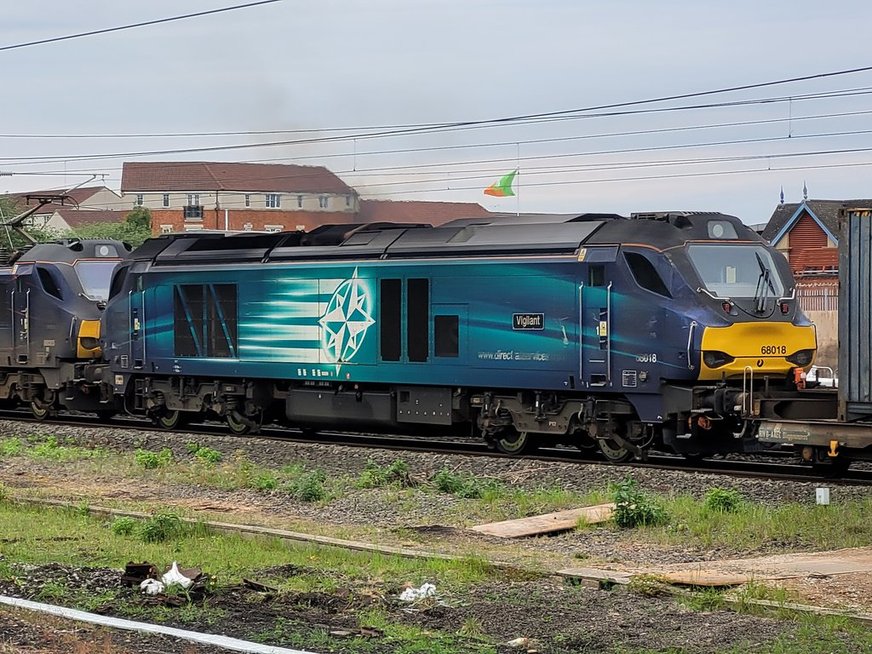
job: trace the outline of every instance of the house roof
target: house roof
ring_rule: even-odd
[[[192,191],[230,191],[336,193],[352,193],[353,189],[328,169],[320,166],[306,166],[287,164],[265,164],[222,162],[124,162],[123,167],[121,189],[122,193],[139,192]]]
[[[124,222],[130,210],[80,210],[67,206],[56,209],[55,213],[59,214],[68,225],[73,228],[88,224],[101,223],[117,223]]]
[[[872,200],[866,199],[855,199],[853,200],[806,200],[801,203],[788,203],[777,206],[762,234],[763,238],[773,243],[780,239],[799,219],[803,213],[802,209],[807,210],[813,219],[837,241],[839,232],[839,210],[843,208],[864,207],[872,207]]]
[[[461,218],[471,218],[492,215],[489,211],[477,203],[412,201],[366,200],[361,200],[358,215],[358,221],[366,223],[375,222],[400,222],[426,224],[437,226],[449,221]]]
[[[777,206],[762,234],[763,238],[772,242],[787,228],[798,219],[801,207],[809,210],[822,226],[834,236],[838,234],[838,218],[839,210],[845,202],[841,200],[807,200],[801,203],[785,203]]]
[[[115,192],[104,186],[93,186],[91,187],[81,187],[65,192],[61,190],[38,190],[15,193],[8,196],[15,200],[16,204],[22,207],[26,207],[27,196],[49,195],[56,194],[64,194],[71,198],[71,203],[63,204],[50,203],[41,210],[40,214],[48,213],[58,208],[85,204],[93,196],[102,191],[106,191]]]

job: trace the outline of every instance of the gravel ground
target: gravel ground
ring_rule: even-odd
[[[193,441],[220,451],[227,457],[239,451],[256,464],[273,467],[296,464],[324,470],[330,475],[359,475],[369,460],[385,466],[400,457],[407,462],[413,475],[424,479],[441,469],[498,479],[519,488],[558,487],[582,493],[601,489],[630,475],[646,490],[664,494],[687,494],[699,498],[714,486],[735,489],[748,499],[770,505],[791,501],[814,504],[815,488],[822,483],[746,478],[672,470],[662,470],[451,454],[433,454],[328,444],[284,443],[269,439],[105,428],[92,428],[0,421],[0,434],[5,436],[52,435],[86,446],[130,451],[138,447],[153,450],[170,447],[178,457],[188,457],[186,442]],[[313,523],[375,527],[385,530],[413,530],[417,543],[435,542],[444,534],[414,528],[438,525],[461,527],[475,525],[476,517],[467,513],[470,502],[452,495],[428,492],[398,494],[395,489],[383,488],[345,494],[325,504],[298,502],[283,493],[266,493],[249,490],[224,491],[216,488],[164,483],[159,488],[140,483],[132,487],[126,483],[118,487],[118,499],[170,501],[194,509],[249,510],[272,516],[307,520]],[[606,527],[565,533],[556,536],[518,541],[518,547],[573,557],[631,564],[661,564],[767,554],[804,547],[802,543],[770,542],[760,549],[701,549],[693,546],[665,548],[640,544],[632,535]],[[82,484],[75,471],[60,470],[56,463],[0,458],[0,478],[10,486],[31,483],[22,479],[24,467],[27,479],[53,479],[60,489],[64,475],[69,475],[68,484]],[[831,502],[870,497],[870,486],[831,483]],[[466,542],[503,542],[498,539],[462,532]],[[105,498],[112,478],[93,480]]]
[[[623,589],[611,591],[569,586],[554,578],[474,586],[463,597],[444,597],[445,603],[412,613],[391,599],[398,589],[391,589],[378,606],[398,622],[451,633],[473,626],[498,642],[529,637],[529,648],[559,654],[629,648],[705,653],[736,647],[738,651],[755,651],[779,637],[789,642],[798,634],[796,623],[719,611],[713,613],[690,611],[670,597],[644,597]],[[188,457],[186,443],[192,440],[231,456],[238,450],[256,464],[273,467],[294,464],[323,469],[330,475],[358,476],[370,459],[383,466],[402,457],[416,476],[425,477],[443,468],[498,479],[521,488],[561,487],[585,494],[632,474],[646,490],[701,496],[713,486],[738,489],[747,498],[772,505],[787,501],[813,502],[816,483],[734,478],[722,475],[460,455],[438,455],[333,445],[283,443],[265,439],[45,425],[0,420],[0,436],[53,435],[86,446],[100,446],[119,450],[172,448],[178,457]],[[80,497],[158,502],[205,510],[309,520],[313,523],[375,527],[396,532],[400,542],[413,533],[418,542],[438,541],[448,535],[468,544],[499,542],[455,527],[465,526],[463,499],[439,493],[419,491],[401,494],[385,488],[348,493],[323,505],[297,502],[285,495],[242,490],[231,491],[180,484],[132,483],[107,469],[98,478],[82,479],[75,467],[28,458],[0,458],[0,480],[11,487],[36,487],[75,502]],[[227,612],[221,626],[228,635],[246,639],[273,629],[278,622],[325,630],[359,630],[358,614],[373,598],[339,595],[289,593],[268,599],[237,586],[222,588],[208,600],[210,606]],[[641,545],[625,532],[607,528],[594,528],[549,538],[527,539],[512,544],[517,549],[625,563],[667,563],[721,558],[743,554],[735,551],[701,551],[689,546],[666,549]],[[50,565],[16,569],[19,585],[0,581],[0,592],[33,597],[46,583],[60,584],[98,594],[103,589],[117,589],[119,571]],[[78,652],[94,651],[70,646],[44,647],[46,631],[20,625],[21,615],[0,610],[0,651]],[[105,652],[159,651],[205,653],[211,650],[132,639],[127,634],[93,636],[112,639]],[[869,487],[838,484],[832,488],[832,501],[869,497]],[[183,623],[169,614],[169,624],[194,630],[215,631],[214,625]],[[375,637],[368,651],[377,654],[392,652],[392,646]],[[339,653],[353,651],[338,637],[328,650]],[[771,543],[763,552],[783,551],[796,544]],[[125,607],[111,604],[98,609],[109,614],[123,613]],[[275,631],[273,644],[297,647]],[[132,591],[124,600],[136,604],[145,601]],[[63,628],[63,632],[87,634],[78,627]],[[862,652],[848,643],[846,653]],[[262,574],[275,577],[275,569]]]

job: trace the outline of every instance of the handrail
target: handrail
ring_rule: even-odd
[[[583,337],[584,315],[583,294],[584,284],[580,283],[578,291],[579,309],[578,333],[579,349],[579,386],[583,381],[584,344]]]
[[[699,324],[695,321],[691,321],[689,326],[687,346],[686,351],[687,359],[687,363],[688,369],[693,370],[695,367],[691,359],[693,340],[695,333],[696,328]]]
[[[606,315],[607,341],[607,361],[606,378],[607,384],[611,385],[611,341],[612,337],[611,318],[611,294],[612,284],[611,280],[607,286],[607,310]]]
[[[750,366],[746,366],[743,370],[742,390],[743,398],[743,414],[746,416],[751,415],[753,408],[753,393],[754,369]],[[749,381],[747,393],[746,391],[746,378]],[[749,403],[746,408],[745,402]]]

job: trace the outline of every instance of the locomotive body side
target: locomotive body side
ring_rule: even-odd
[[[130,410],[147,413],[169,428],[186,416],[207,413],[223,416],[234,431],[248,431],[267,418],[304,426],[345,425],[387,429],[474,429],[505,451],[519,452],[533,442],[598,443],[608,457],[642,456],[649,446],[660,444],[685,452],[728,450],[742,445],[742,424],[732,409],[747,389],[736,385],[753,353],[759,374],[778,387],[786,386],[798,352],[814,353],[814,335],[789,296],[791,279],[785,263],[734,217],[708,214],[664,219],[578,218],[562,223],[495,225],[361,232],[333,246],[306,247],[292,236],[154,239],[117,272],[104,321],[109,384]],[[755,352],[777,336],[773,353]],[[713,224],[727,232],[710,235]]]

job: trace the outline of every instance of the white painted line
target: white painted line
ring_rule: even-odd
[[[219,635],[207,634],[158,625],[99,615],[68,608],[0,595],[0,603],[19,608],[47,613],[64,618],[112,628],[164,635],[202,644],[218,646],[229,650],[259,654],[315,654],[317,653],[260,644]]]

